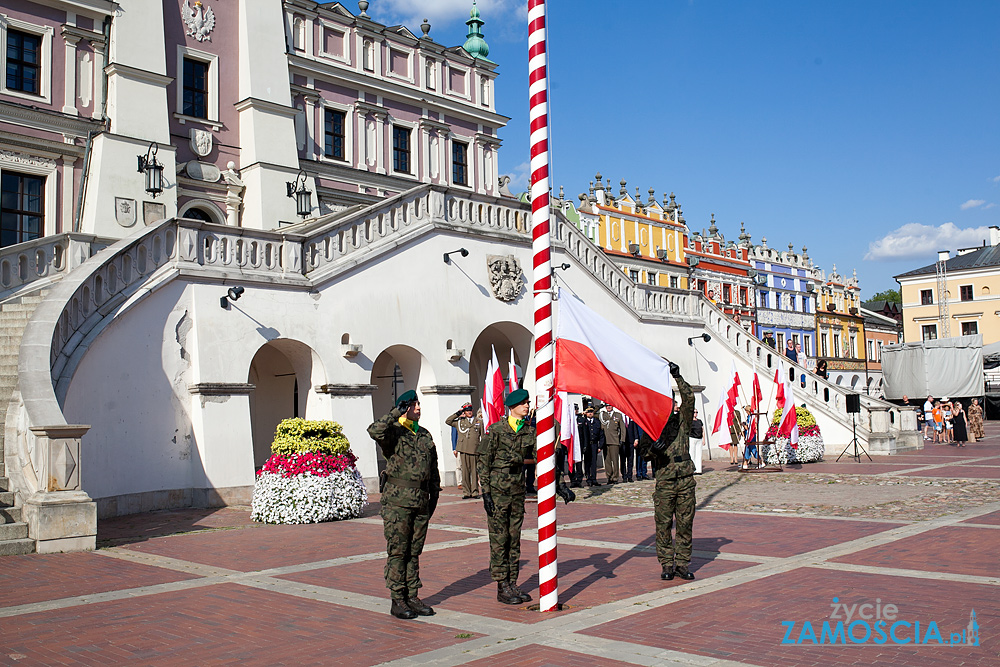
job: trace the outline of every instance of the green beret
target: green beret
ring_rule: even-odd
[[[413,401],[417,401],[417,393],[413,390],[408,390],[398,397],[396,404],[397,407],[406,402]]]
[[[529,395],[527,390],[523,389],[517,389],[508,395],[505,401],[505,405],[508,407],[513,407],[529,400]]]

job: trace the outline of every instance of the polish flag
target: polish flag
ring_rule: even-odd
[[[555,388],[559,390],[588,394],[617,407],[629,415],[652,437],[659,435],[669,418],[673,407],[669,366],[667,361],[631,338],[587,307],[579,299],[559,289],[559,311],[555,357]]]
[[[792,448],[797,449],[799,437],[799,431],[797,423],[797,415],[794,400],[792,385],[791,381],[786,381],[784,391],[785,403],[784,401],[782,416],[778,431],[778,435],[784,437],[788,437]]]
[[[783,362],[779,359],[775,372],[774,381],[777,386],[776,405],[783,406],[785,399],[785,374]]]
[[[728,450],[732,443],[732,439],[728,424],[731,419],[729,416],[729,407],[726,400],[728,392],[726,388],[722,388],[718,402],[718,409],[715,416],[712,434],[720,433],[719,447]],[[722,429],[723,422],[727,424],[727,428]]]
[[[756,414],[759,410],[762,399],[763,398],[757,372],[755,370],[753,380],[752,391],[750,407],[751,411],[750,419],[746,431],[746,438],[747,442],[756,441],[757,433],[757,418]]]
[[[740,381],[738,373],[735,365],[735,361],[731,361],[731,385],[727,391],[726,402],[729,408],[728,415],[728,421],[731,425],[734,415],[734,411],[737,406],[739,393]]]
[[[560,425],[560,442],[567,447],[569,469],[572,473],[574,461],[578,463],[582,460],[581,444],[577,421],[566,392],[557,392],[556,397],[555,414],[557,414]]]
[[[512,392],[518,388],[518,381],[514,357],[514,350],[511,348],[511,356],[509,364],[508,379],[509,391]]]
[[[495,347],[492,350],[492,357],[486,381],[491,390],[488,394],[489,398],[488,405],[490,409],[490,423],[494,423],[501,420],[505,414],[504,405],[504,386],[502,374],[497,358]]]
[[[752,390],[753,391],[752,406],[755,410],[759,405],[763,397],[758,375],[756,371],[754,371]]]

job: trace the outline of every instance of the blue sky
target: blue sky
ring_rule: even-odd
[[[864,297],[897,285],[891,276],[935,261],[937,251],[979,245],[1000,220],[1000,1],[871,1],[637,0],[626,3],[550,0],[549,30],[553,184],[575,200],[599,171],[612,182],[615,193],[624,177],[630,192],[674,192],[691,229],[707,228],[712,212],[726,238],[736,239],[742,221],[755,242],[766,236],[770,247],[807,246],[814,261],[828,272],[834,264],[842,275],[857,269]],[[479,0],[491,59],[500,64],[496,93],[497,109],[513,119],[502,131],[501,168],[524,190],[528,161],[526,3],[519,0]],[[423,17],[432,23],[431,38],[450,46],[464,43],[470,0],[372,0],[369,14],[384,23],[403,23],[416,33]]]

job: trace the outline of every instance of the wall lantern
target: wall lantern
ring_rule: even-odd
[[[469,251],[464,248],[460,248],[460,249],[453,251],[448,252],[443,254],[443,259],[444,263],[449,264],[451,263],[450,255],[455,254],[461,254],[462,257],[466,257],[469,255]]]
[[[701,339],[706,343],[711,341],[711,337],[708,333],[704,333],[698,336],[690,337],[687,340],[689,346],[693,346],[695,340]]]
[[[145,191],[154,198],[163,191],[163,165],[156,160],[156,155],[158,151],[158,144],[154,141],[150,145],[145,156],[141,155],[137,156],[138,162],[138,173],[144,173],[145,179]]]
[[[229,288],[226,295],[220,298],[220,304],[223,309],[228,309],[230,300],[234,302],[238,300],[242,296],[245,291],[245,288],[241,286],[236,286]]]
[[[293,182],[286,182],[287,192],[287,197],[296,199],[296,210],[298,215],[304,218],[309,216],[312,211],[311,196],[312,192],[306,189],[306,175],[303,169],[298,174]]]

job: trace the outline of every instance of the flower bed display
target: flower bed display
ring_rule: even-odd
[[[356,458],[350,450],[349,442],[343,434],[341,425],[332,421],[310,421],[297,418],[283,420],[277,427],[271,456],[257,474],[252,501],[252,520],[267,523],[300,524],[358,517],[367,503],[367,491],[356,465]]]
[[[822,460],[824,452],[824,444],[819,427],[810,411],[806,407],[796,406],[796,414],[799,431],[798,449],[793,449],[787,437],[777,437],[782,411],[781,407],[776,409],[765,439],[769,441],[774,440],[773,444],[762,444],[762,454],[766,463],[770,465],[781,465],[789,463],[810,463]]]

